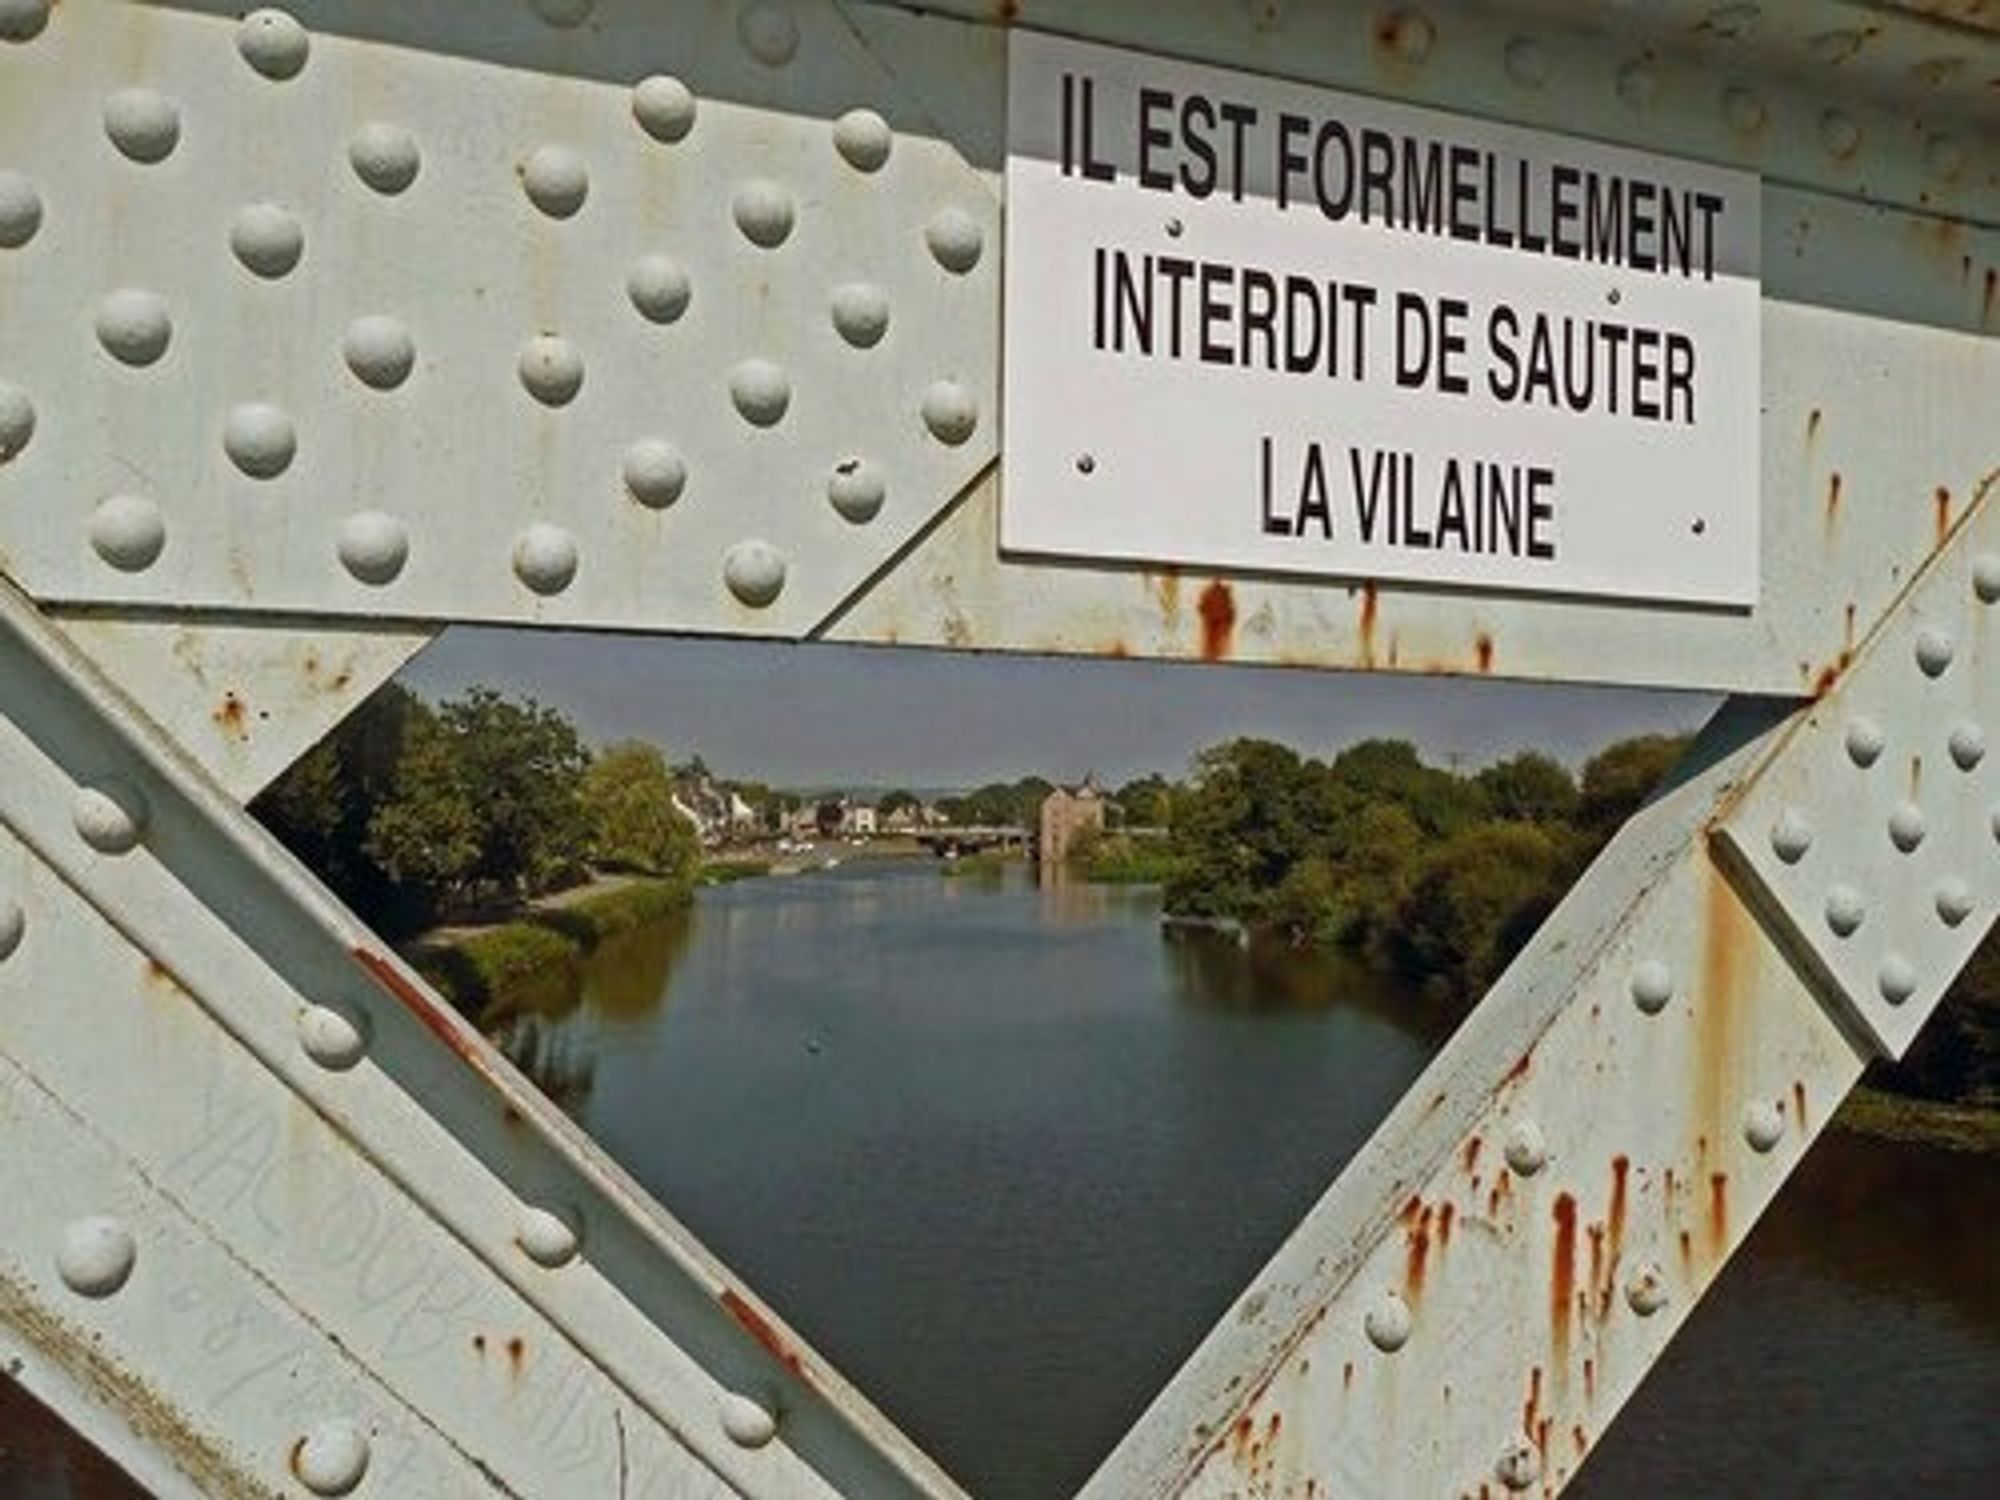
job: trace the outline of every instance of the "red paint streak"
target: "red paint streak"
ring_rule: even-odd
[[[1728,1218],[1727,1197],[1727,1172],[1714,1172],[1710,1177],[1709,1232],[1712,1248],[1719,1250],[1726,1240]]]
[[[481,1066],[472,1044],[453,1017],[406,980],[387,960],[367,949],[357,947],[351,951],[354,957],[382,987],[386,989],[453,1053],[476,1068]]]
[[[1808,1120],[1805,1089],[1802,1081],[1794,1081],[1792,1093],[1798,1125],[1802,1132],[1808,1128]]]
[[[1233,646],[1233,633],[1237,618],[1235,603],[1229,586],[1219,579],[1211,582],[1200,594],[1197,607],[1202,629],[1202,654],[1205,660],[1215,661],[1230,656]]]
[[[733,1289],[725,1289],[720,1296],[721,1306],[770,1354],[785,1368],[802,1381],[810,1383],[803,1361],[760,1311]]]
[[[1475,1135],[1467,1141],[1462,1151],[1462,1161],[1464,1170],[1471,1174],[1476,1168],[1483,1142],[1481,1136]]]
[[[1940,485],[1934,490],[1934,519],[1935,539],[1941,545],[1949,533],[1951,522],[1951,494],[1947,487]]]
[[[1487,674],[1492,671],[1494,659],[1494,643],[1489,633],[1481,632],[1476,636],[1475,645],[1477,668],[1481,674]]]
[[[1611,1259],[1615,1262],[1622,1249],[1622,1240],[1627,1214],[1628,1185],[1630,1162],[1627,1156],[1620,1154],[1612,1159],[1613,1184],[1608,1215],[1608,1234]]]
[[[1575,1290],[1577,1209],[1574,1197],[1565,1191],[1557,1196],[1552,1209],[1555,1231],[1551,1285],[1551,1305],[1554,1348],[1558,1364],[1567,1364],[1572,1313]]]
[[[1364,664],[1371,667],[1375,665],[1376,649],[1376,631],[1379,609],[1378,586],[1371,581],[1362,583],[1362,597],[1359,626]]]

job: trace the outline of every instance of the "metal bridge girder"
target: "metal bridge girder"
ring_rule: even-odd
[[[1095,1494],[1555,1491],[1576,1467],[1874,1052],[1900,1053],[2000,906],[1994,731],[2000,162],[1989,100],[1999,47],[1975,8],[1892,5],[1430,5],[518,0],[420,6],[324,0],[244,16],[219,1],[0,0],[0,573],[0,717],[0,1181],[22,1210],[0,1227],[0,1364],[157,1489],[261,1493],[956,1494],[943,1476],[244,818],[245,798],[449,619],[1688,685],[1816,700],[1786,723],[1770,704],[1726,709],[1694,775],[1625,831],[1093,1480]],[[1741,612],[1055,565],[997,553],[1000,183],[1008,21],[1704,159],[1763,173],[1761,593]]]

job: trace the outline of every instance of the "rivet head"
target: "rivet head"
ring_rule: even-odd
[[[1382,1294],[1364,1315],[1364,1331],[1372,1344],[1383,1353],[1394,1353],[1405,1345],[1412,1331],[1412,1315],[1408,1304],[1400,1294],[1390,1291]]]
[[[1784,1131],[1784,1117],[1775,1104],[1765,1100],[1755,1100],[1746,1107],[1743,1118],[1743,1133],[1748,1144],[1759,1153],[1769,1152],[1782,1139]]]
[[[400,194],[414,182],[420,169],[421,158],[415,137],[404,127],[375,121],[362,126],[350,140],[349,163],[359,179],[371,189],[384,195]]]
[[[1788,806],[1782,809],[1770,832],[1769,841],[1774,854],[1786,864],[1796,864],[1810,850],[1813,840],[1813,831],[1809,822],[1798,808]]]
[[[354,1019],[339,1011],[325,1006],[307,1005],[298,1019],[298,1034],[302,1049],[311,1060],[330,1071],[344,1071],[353,1067],[366,1053],[367,1038],[362,1026]]]
[[[1926,163],[1931,174],[1937,179],[1947,182],[1954,181],[1962,174],[1966,161],[1964,147],[1954,137],[1938,135],[1930,138],[1926,147]]]
[[[642,439],[627,448],[623,464],[623,478],[626,489],[635,501],[651,509],[661,509],[675,503],[686,486],[687,470],[683,457],[671,443],[660,439]]]
[[[1845,160],[1853,156],[1859,147],[1861,139],[1860,126],[1852,116],[1842,110],[1827,110],[1821,117],[1819,128],[1821,143],[1828,153],[1837,159]]]
[[[747,52],[759,62],[769,67],[780,67],[790,62],[796,54],[799,44],[799,34],[796,20],[788,6],[772,3],[752,3],[744,6],[739,14],[737,28],[739,40]]]
[[[791,383],[783,368],[772,361],[754,358],[740,362],[730,374],[729,386],[732,402],[745,420],[759,427],[769,427],[779,422],[786,415],[791,397]]]
[[[1423,11],[1413,8],[1394,10],[1382,23],[1380,34],[1389,49],[1405,62],[1418,62],[1427,57],[1434,44],[1436,33],[1434,24]]]
[[[787,565],[783,554],[770,544],[760,539],[748,539],[729,547],[724,560],[724,580],[731,593],[742,603],[754,608],[766,607],[777,599],[786,581]]]
[[[56,1268],[65,1285],[80,1296],[103,1299],[117,1293],[128,1281],[136,1261],[136,1244],[130,1232],[116,1218],[95,1214],[66,1224],[56,1253]]]
[[[164,521],[157,504],[149,498],[124,494],[107,498],[93,512],[87,527],[90,545],[107,564],[126,572],[139,572],[149,567],[160,557],[165,541]]]
[[[559,1268],[574,1258],[579,1248],[579,1236],[574,1221],[565,1213],[533,1205],[522,1208],[516,1229],[516,1243],[529,1258],[547,1269]]]
[[[1883,731],[1873,720],[1865,717],[1857,717],[1849,723],[1845,736],[1845,744],[1850,760],[1858,767],[1866,769],[1875,763],[1885,748],[1886,740]]]
[[[38,191],[26,176],[10,169],[0,169],[0,248],[15,249],[27,244],[39,230],[43,214],[43,206]]]
[[[1724,96],[1724,113],[1731,127],[1742,134],[1753,134],[1763,129],[1768,120],[1768,112],[1760,96],[1748,88],[1736,87],[1728,90]]]
[[[25,932],[25,914],[19,903],[11,898],[0,897],[0,961],[7,959],[18,949]]]
[[[279,476],[290,466],[296,454],[297,440],[292,422],[284,411],[270,403],[250,402],[233,407],[224,420],[223,447],[237,468],[248,477],[265,480]]]
[[[853,109],[842,115],[833,126],[834,144],[841,157],[856,170],[871,173],[880,169],[887,161],[892,150],[893,136],[890,127],[881,115],[870,109]]]
[[[51,8],[51,0],[0,0],[0,40],[18,43],[32,40],[45,28]]]
[[[552,26],[562,29],[571,29],[580,25],[591,15],[596,0],[531,0],[532,8],[539,17]]]
[[[309,56],[310,40],[305,28],[287,12],[274,8],[261,8],[246,15],[239,25],[237,39],[239,54],[259,74],[276,82],[293,78],[304,68]]]
[[[146,367],[158,361],[166,352],[172,336],[172,322],[166,302],[156,292],[128,288],[111,292],[100,302],[94,326],[101,345],[112,357],[129,366]]]
[[[1651,104],[1659,93],[1659,79],[1657,69],[1648,62],[1632,61],[1621,66],[1617,75],[1617,91],[1620,98],[1630,107],[1641,108]]]
[[[1665,962],[1649,958],[1634,967],[1629,982],[1630,995],[1637,1008],[1647,1015],[1657,1015],[1671,1000],[1674,989],[1672,972]]]
[[[104,104],[103,119],[105,131],[116,148],[130,160],[143,164],[156,164],[171,155],[179,142],[181,126],[178,106],[164,95],[148,88],[128,88],[113,93]]]
[[[1536,1483],[1542,1473],[1539,1453],[1534,1444],[1521,1437],[1514,1437],[1504,1446],[1495,1464],[1495,1475],[1509,1491],[1525,1491]]]
[[[1954,928],[1962,924],[1972,913],[1976,904],[1973,891],[1964,880],[1951,876],[1939,884],[1935,896],[1935,908],[1941,921]]]
[[[1546,82],[1550,71],[1546,50],[1535,38],[1519,37],[1510,41],[1505,48],[1504,63],[1508,76],[1516,85],[1527,88],[1541,88]]]
[[[1631,1309],[1641,1317],[1649,1317],[1665,1306],[1668,1299],[1666,1280],[1659,1267],[1651,1262],[1645,1262],[1636,1267],[1626,1284],[1626,1300]],[[1756,1147],[1760,1151],[1770,1149],[1767,1145]],[[1778,1129],[1782,1133],[1782,1122]]]
[[[766,1404],[748,1395],[734,1391],[722,1393],[718,1401],[718,1415],[724,1431],[731,1441],[746,1449],[758,1449],[769,1443],[776,1434],[777,1418]]]
[[[881,469],[865,459],[856,457],[843,460],[835,465],[828,481],[827,491],[829,503],[843,519],[857,525],[869,522],[880,512],[886,497],[886,481]]]
[[[359,1485],[368,1468],[370,1453],[368,1437],[359,1425],[345,1419],[334,1418],[318,1422],[294,1445],[291,1458],[293,1472],[302,1484],[317,1496],[341,1496],[350,1493]]]
[[[753,179],[741,185],[732,199],[732,214],[739,231],[752,243],[762,248],[774,248],[786,241],[792,230],[795,216],[792,197],[781,185],[766,179]]]
[[[1846,884],[1836,884],[1828,890],[1824,905],[1824,916],[1827,926],[1836,936],[1844,938],[1850,936],[1862,926],[1867,908],[1860,891]]]
[[[537,522],[526,527],[517,538],[513,554],[514,571],[523,584],[536,593],[546,596],[562,592],[573,579],[578,567],[578,555],[575,540],[567,530],[550,524]]]
[[[574,399],[584,383],[584,365],[581,352],[567,340],[556,335],[544,334],[531,339],[523,346],[518,363],[518,374],[523,387],[538,401],[549,407],[564,406]]]
[[[971,392],[955,381],[943,380],[934,383],[926,390],[922,403],[922,416],[927,427],[937,440],[951,446],[961,445],[972,436],[977,427],[978,415],[977,403]]]
[[[32,401],[27,393],[10,384],[0,381],[0,465],[10,461],[26,448],[33,435],[36,425],[36,412]]]
[[[685,312],[691,299],[691,283],[687,272],[677,261],[663,254],[648,254],[634,262],[627,279],[627,294],[635,309],[649,321],[659,324],[673,323]]]
[[[230,228],[230,245],[239,263],[254,274],[265,279],[280,279],[297,267],[304,249],[304,235],[298,220],[283,207],[269,202],[247,205],[235,215]]]
[[[364,384],[375,390],[386,391],[399,387],[408,377],[414,367],[415,353],[414,341],[407,327],[398,319],[384,315],[368,315],[351,323],[343,339],[342,351],[344,360],[351,373]]]
[[[1955,765],[1962,771],[1970,772],[1980,764],[1986,752],[1986,745],[1983,732],[1978,725],[1967,721],[1963,721],[1953,727],[1948,738],[1948,750]]]
[[[1504,1159],[1511,1170],[1521,1177],[1532,1176],[1542,1168],[1547,1159],[1546,1144],[1539,1128],[1531,1119],[1521,1118],[1513,1121],[1506,1134],[1503,1150]]]
[[[1914,852],[1923,842],[1927,831],[1926,821],[1922,809],[1912,802],[1904,801],[1892,809],[1888,822],[1889,837],[1895,848],[1904,853]]]
[[[92,850],[109,855],[122,855],[137,847],[143,837],[149,814],[146,802],[138,791],[122,781],[109,779],[80,787],[73,793],[71,808],[73,824],[79,836]]]
[[[537,147],[520,165],[519,174],[523,189],[534,206],[550,217],[560,219],[571,218],[583,207],[589,192],[589,169],[579,152],[565,146],[551,144]]]
[[[337,538],[337,555],[349,574],[362,583],[379,587],[392,582],[403,570],[409,554],[409,541],[406,527],[398,518],[377,509],[351,514],[340,523]]]
[[[1883,960],[1878,973],[1878,990],[1885,1002],[1893,1006],[1901,1006],[1916,992],[1918,978],[1914,965],[1902,955],[1890,952]]]
[[[696,100],[690,89],[678,78],[665,75],[654,75],[643,80],[633,88],[632,108],[635,120],[648,135],[665,144],[673,144],[684,138],[692,128],[696,117]]]
[[[947,207],[932,217],[925,229],[926,244],[937,263],[952,274],[965,274],[977,265],[983,250],[983,232],[979,223],[972,215],[957,207]]]
[[[831,313],[833,324],[843,339],[855,348],[872,348],[884,335],[890,322],[890,304],[886,292],[876,285],[865,283],[849,283],[836,288],[832,296]]]
[[[1914,653],[1919,669],[1927,676],[1935,679],[1943,675],[1952,663],[1955,650],[1955,643],[1950,633],[1932,627],[1918,633]]]
[[[1972,578],[1975,595],[1982,603],[1990,605],[2000,601],[2000,553],[1982,553],[1975,556],[1972,565]]]

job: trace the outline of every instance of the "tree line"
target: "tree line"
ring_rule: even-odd
[[[254,800],[251,811],[359,915],[390,935],[409,934],[433,923],[507,907],[587,879],[593,868],[632,871],[692,886],[701,859],[693,829],[674,807],[672,771],[658,746],[628,740],[591,752],[566,716],[531,699],[514,700],[483,686],[434,705],[393,682],[379,691]]]

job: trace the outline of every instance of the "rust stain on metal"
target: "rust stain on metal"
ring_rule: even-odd
[[[1478,672],[1482,674],[1488,674],[1492,671],[1494,662],[1494,641],[1488,632],[1480,632],[1475,639],[1475,653]]]
[[[1543,1373],[1541,1366],[1536,1365],[1531,1368],[1527,1395],[1524,1400],[1522,1415],[1522,1428],[1524,1433],[1532,1435],[1538,1425],[1542,1395]]]
[[[1555,1225],[1550,1293],[1554,1356],[1559,1368],[1567,1365],[1576,1284],[1577,1208],[1575,1197],[1565,1191],[1556,1197],[1551,1214]]]
[[[1937,544],[1942,545],[1948,536],[1951,526],[1951,496],[1949,488],[1941,484],[1934,490],[1934,536]]]
[[[475,1352],[483,1357],[486,1351],[487,1342],[484,1334],[476,1333],[471,1338],[472,1346]]]
[[[1816,439],[1822,420],[1821,408],[1815,407],[1810,410],[1807,421],[1806,434],[1808,443]]]
[[[1212,661],[1221,660],[1231,654],[1237,613],[1233,595],[1227,583],[1219,579],[1210,582],[1200,594],[1197,606],[1202,632],[1201,652],[1204,659]]]
[[[1346,1361],[1343,1367],[1342,1382],[1343,1390],[1351,1389],[1355,1373],[1355,1364],[1351,1361]]]
[[[1838,518],[1841,504],[1842,490],[1842,475],[1837,471],[1833,471],[1830,476],[1824,508],[1825,521],[1830,530]]]
[[[1521,1055],[1502,1080],[1502,1089],[1517,1082],[1525,1076],[1532,1066],[1533,1053],[1531,1049]]]
[[[247,713],[243,700],[234,692],[228,692],[212,714],[213,721],[225,737],[241,742],[248,738]]]
[[[720,1295],[720,1304],[770,1355],[802,1382],[810,1384],[810,1378],[801,1358],[765,1316],[734,1289],[725,1289]]]
[[[1405,1295],[1412,1304],[1420,1300],[1424,1288],[1427,1260],[1430,1246],[1432,1213],[1428,1206],[1423,1206],[1413,1217],[1406,1219]]]
[[[1605,1254],[1606,1244],[1605,1226],[1593,1223],[1587,1226],[1586,1231],[1590,1246],[1587,1285],[1589,1298],[1594,1304],[1600,1321],[1609,1311],[1609,1277]]]
[[[145,959],[142,969],[142,980],[147,988],[160,991],[170,995],[185,996],[187,991],[170,969],[155,958],[149,956]]]
[[[375,980],[410,1011],[425,1027],[456,1055],[479,1069],[480,1061],[470,1042],[448,1014],[411,984],[382,956],[362,947],[351,950],[354,957]]]
[[[1162,615],[1169,628],[1177,628],[1181,618],[1180,573],[1173,569],[1165,569],[1158,576],[1153,585]]]
[[[1618,1154],[1612,1158],[1612,1188],[1607,1218],[1607,1227],[1610,1257],[1614,1265],[1622,1249],[1622,1240],[1627,1214],[1630,1161],[1626,1155]]]
[[[505,1350],[511,1374],[517,1377],[522,1373],[525,1361],[525,1342],[519,1335],[507,1339]]]
[[[1377,585],[1372,581],[1365,581],[1361,586],[1361,601],[1359,619],[1359,631],[1363,663],[1372,668],[1376,663],[1376,633],[1379,610],[1379,594]]]
[[[1711,1174],[1708,1227],[1711,1250],[1719,1252],[1726,1243],[1728,1223],[1728,1205],[1727,1201],[1728,1173],[1719,1171]]]
[[[1582,1363],[1582,1370],[1586,1401],[1594,1401],[1595,1395],[1596,1371],[1596,1363],[1593,1357],[1586,1356]]]
[[[1737,1091],[1734,1084],[1743,1040],[1739,1034],[1759,978],[1755,971],[1761,939],[1752,919],[1720,870],[1711,864],[1704,871],[1705,886],[1700,989],[1694,1011],[1696,1029],[1694,1123],[1698,1130],[1697,1155],[1704,1155],[1711,1132],[1719,1138],[1730,1128]]]
[[[1806,1090],[1802,1081],[1794,1081],[1792,1088],[1792,1095],[1798,1126],[1803,1134],[1809,1127]]]
[[[1467,1173],[1475,1172],[1483,1144],[1481,1136],[1475,1134],[1469,1138],[1462,1149],[1461,1157],[1463,1168]]]
[[[1440,1254],[1448,1247],[1456,1213],[1455,1204],[1446,1200],[1438,1206],[1436,1221],[1436,1241]]]
[[[1921,789],[1922,773],[1922,755],[1913,755],[1910,762],[1909,785],[1910,796],[1914,799],[1919,795]]]

